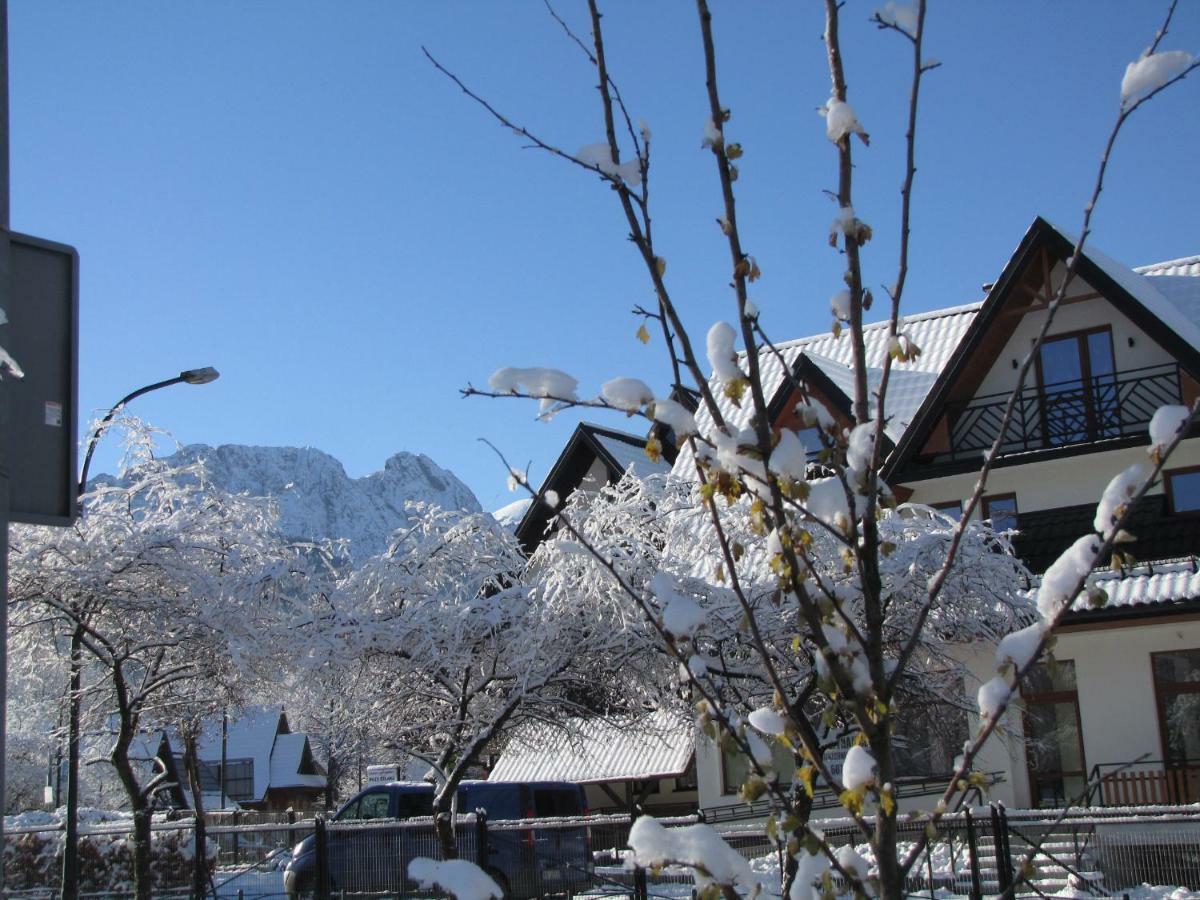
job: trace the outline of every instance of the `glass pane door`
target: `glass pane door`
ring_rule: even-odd
[[[1118,390],[1110,330],[1106,329],[1048,339],[1043,343],[1039,355],[1039,374],[1042,392],[1042,411],[1045,442],[1050,447],[1120,435]]]

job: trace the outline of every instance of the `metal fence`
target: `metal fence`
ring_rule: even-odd
[[[1179,886],[1200,892],[1200,808],[1171,806],[1112,809],[1011,810],[995,804],[945,816],[918,857],[905,886],[912,897],[1043,896],[1056,893],[1117,897],[1144,884]],[[231,900],[280,900],[289,894],[336,898],[435,896],[438,891],[421,888],[407,870],[413,858],[441,856],[433,819],[340,823],[314,819],[233,823],[231,815],[207,826],[208,853],[195,857],[192,820],[155,823],[155,897],[187,897],[197,863],[209,874],[207,896]],[[483,866],[509,897],[586,896],[689,898],[694,876],[685,866],[649,872],[628,867],[625,846],[631,819],[626,815],[496,821],[474,814],[458,816],[456,831],[459,857]],[[62,836],[60,828],[13,829],[5,838],[9,896],[40,900],[57,896]],[[128,897],[128,873],[120,869],[128,843],[127,826],[107,824],[81,828],[81,897]],[[768,896],[779,895],[785,859],[760,825],[717,826],[728,844],[750,861]],[[834,849],[852,844],[869,862],[872,858],[867,839],[851,819],[827,819],[816,823]],[[901,852],[906,854],[928,829],[928,820],[919,818],[900,823]],[[697,822],[696,816],[659,820],[669,827]]]

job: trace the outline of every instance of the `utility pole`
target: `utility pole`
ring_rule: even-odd
[[[3,813],[7,810],[6,733],[8,653],[8,545],[10,485],[6,442],[0,439],[0,895],[7,893],[4,866],[4,852]],[[8,0],[0,0],[0,309],[8,310],[10,303],[10,243],[8,236],[10,225],[8,33]],[[0,382],[0,436],[11,426],[8,410],[8,382]]]

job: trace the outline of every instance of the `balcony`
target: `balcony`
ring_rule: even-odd
[[[1020,392],[1000,452],[1004,455],[1046,450],[1103,441],[1143,436],[1154,413],[1160,406],[1181,403],[1181,372],[1177,362],[1098,376],[1084,380],[1077,379],[1028,388]],[[951,413],[950,452],[937,457],[939,461],[955,461],[979,456],[992,446],[999,432],[1009,394],[1000,393],[975,398],[956,415]]]

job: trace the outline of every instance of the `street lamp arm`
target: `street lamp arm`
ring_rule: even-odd
[[[95,448],[100,438],[104,433],[119,410],[133,400],[147,393],[180,383],[205,384],[215,380],[219,377],[219,373],[210,366],[199,369],[187,370],[172,378],[141,387],[125,396],[112,406],[90,435],[83,462],[78,485],[78,495],[86,492],[87,478]]]

